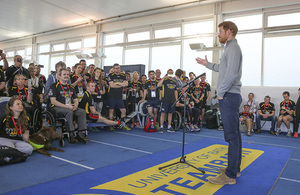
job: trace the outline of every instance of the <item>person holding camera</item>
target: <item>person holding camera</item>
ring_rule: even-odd
[[[13,86],[14,76],[18,74],[22,74],[23,75],[28,79],[30,79],[30,74],[28,70],[22,66],[23,60],[22,56],[18,55],[17,54],[14,58],[14,65],[11,66],[6,69],[6,78],[7,86],[9,87]]]
[[[290,128],[290,124],[294,119],[295,102],[289,99],[290,98],[290,94],[288,91],[284,91],[282,95],[283,95],[284,100],[280,103],[280,112],[277,121],[277,126],[276,135],[278,135],[282,132],[281,131],[280,127],[283,121],[286,126],[287,128],[287,136],[289,136],[289,138],[292,134],[292,132]]]

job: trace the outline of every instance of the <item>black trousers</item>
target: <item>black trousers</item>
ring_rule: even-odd
[[[294,120],[294,124],[293,133],[294,135],[296,131],[297,133],[298,131],[300,119],[300,96],[299,96],[296,106],[296,116]]]

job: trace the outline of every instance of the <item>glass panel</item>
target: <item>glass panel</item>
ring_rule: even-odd
[[[46,44],[44,45],[40,45],[39,48],[39,53],[49,52],[50,50],[50,44]]]
[[[58,45],[53,45],[53,51],[58,51],[65,50],[65,44],[56,44]]]
[[[81,41],[77,41],[79,42],[72,42],[68,43],[68,45],[69,49],[73,50],[74,49],[80,49],[81,47]]]
[[[299,59],[299,53],[294,51],[298,51],[298,47],[300,43],[300,36],[288,36],[284,37],[265,38],[264,57],[264,86],[282,86],[295,87],[299,87],[300,79],[299,74],[300,76]]]
[[[55,57],[51,57],[50,66],[50,71],[55,71],[55,64],[60,61],[63,61],[63,57],[61,56],[57,56]]]
[[[179,27],[177,28],[173,28],[158,30],[155,31],[155,39],[169,37],[176,37],[181,36],[181,32]]]
[[[279,15],[271,16],[268,17],[268,27],[278,26],[295,25],[300,24],[300,13],[293,13],[289,14],[283,14]]]
[[[133,49],[125,50],[125,65],[143,64],[145,65],[145,73],[149,72],[148,71],[149,55],[149,48],[141,48],[139,49]]]
[[[104,66],[111,66],[115,63],[123,64],[122,63],[122,56],[123,48],[121,47],[113,47],[109,48],[105,48],[105,52],[104,52],[107,57],[108,58],[105,58],[104,62]]]
[[[166,74],[168,69],[173,69],[174,73],[179,67],[180,69],[180,46],[178,45],[174,46],[170,46],[158,47],[153,47],[152,52],[152,65],[151,69],[153,70],[160,69],[161,71],[161,77],[162,77]]]
[[[17,55],[19,55],[23,57],[24,57],[25,53],[25,50],[17,50]]]
[[[124,36],[123,38],[124,34],[122,31],[122,33],[108,34],[105,35],[105,45],[110,45],[118,43],[123,43],[124,41],[123,42]]]
[[[243,86],[260,86],[261,84],[261,66],[262,44],[262,33],[252,33],[248,34],[240,34],[242,35],[237,34],[237,39],[242,51],[243,57],[242,73],[242,77],[241,81]]]
[[[77,63],[79,63],[79,59],[75,56],[77,55],[67,55],[66,57],[66,61],[65,62],[67,67],[73,68],[71,67],[73,66]]]
[[[26,55],[32,55],[32,47],[27,47],[26,50]]]
[[[262,28],[262,14],[260,14],[256,15],[244,16],[239,17],[235,17],[229,18],[231,17],[226,18],[225,21],[230,21],[234,22],[237,26],[239,30],[254,29],[258,28]]]
[[[6,53],[6,57],[14,57],[15,55],[14,56],[15,52],[14,51],[10,51]]]
[[[84,48],[95,47],[96,45],[96,37],[91,37],[89,38],[84,38],[83,45]]]
[[[44,65],[44,68],[41,68],[41,74],[43,74],[47,79],[49,74],[50,74],[49,63],[49,55],[39,55],[38,58],[38,64]]]
[[[212,62],[212,51],[204,51],[198,52],[194,50],[191,50],[190,46],[188,45],[191,43],[203,43],[208,47],[212,47],[213,42],[213,38],[212,37],[208,37],[206,38],[201,38],[184,40],[183,57],[183,68],[186,72],[186,76],[188,76],[190,72],[194,72],[197,76],[205,72],[206,76],[207,82],[211,84],[212,75],[212,71],[197,63],[195,59],[198,57],[202,58],[206,58],[205,57],[206,54],[207,56],[208,61]]]
[[[128,42],[138,41],[142,40],[146,40],[150,39],[150,33],[148,30],[147,32],[143,32],[135,33],[128,34]]]
[[[191,23],[184,24],[184,35],[191,35],[207,33],[213,33],[213,21],[205,21],[201,22]]]

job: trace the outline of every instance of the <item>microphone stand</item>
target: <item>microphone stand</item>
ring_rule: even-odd
[[[188,86],[182,93],[174,103],[172,106],[173,107],[174,107],[181,97],[184,96],[184,118],[183,133],[182,150],[182,154],[180,159],[179,162],[172,163],[168,165],[161,167],[157,168],[160,170],[170,166],[172,166],[179,163],[184,163],[198,170],[203,174],[206,172],[198,168],[193,165],[192,165],[186,161],[185,150],[185,135],[186,129],[185,125],[186,121],[186,106],[188,102],[187,101],[187,96],[186,92],[191,86],[194,80],[195,80],[206,74],[207,73],[203,73],[192,80],[186,83],[186,85],[181,88]]]

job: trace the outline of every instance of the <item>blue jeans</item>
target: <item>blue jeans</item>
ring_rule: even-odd
[[[242,149],[241,132],[240,134],[239,126],[240,122],[239,121],[239,107],[242,101],[241,95],[240,94],[230,93],[226,93],[223,98],[222,100],[219,100],[219,104],[224,130],[224,135],[225,141],[229,143],[228,150],[228,166],[225,173],[228,177],[232,178],[236,178],[237,171],[238,172],[240,172],[241,157]]]
[[[277,118],[275,115],[269,117],[265,119],[266,118],[262,118],[264,117],[258,114],[257,115],[256,117],[257,129],[261,129],[261,120],[268,121],[272,121],[271,124],[271,128],[270,130],[274,132],[275,130],[275,126]]]

